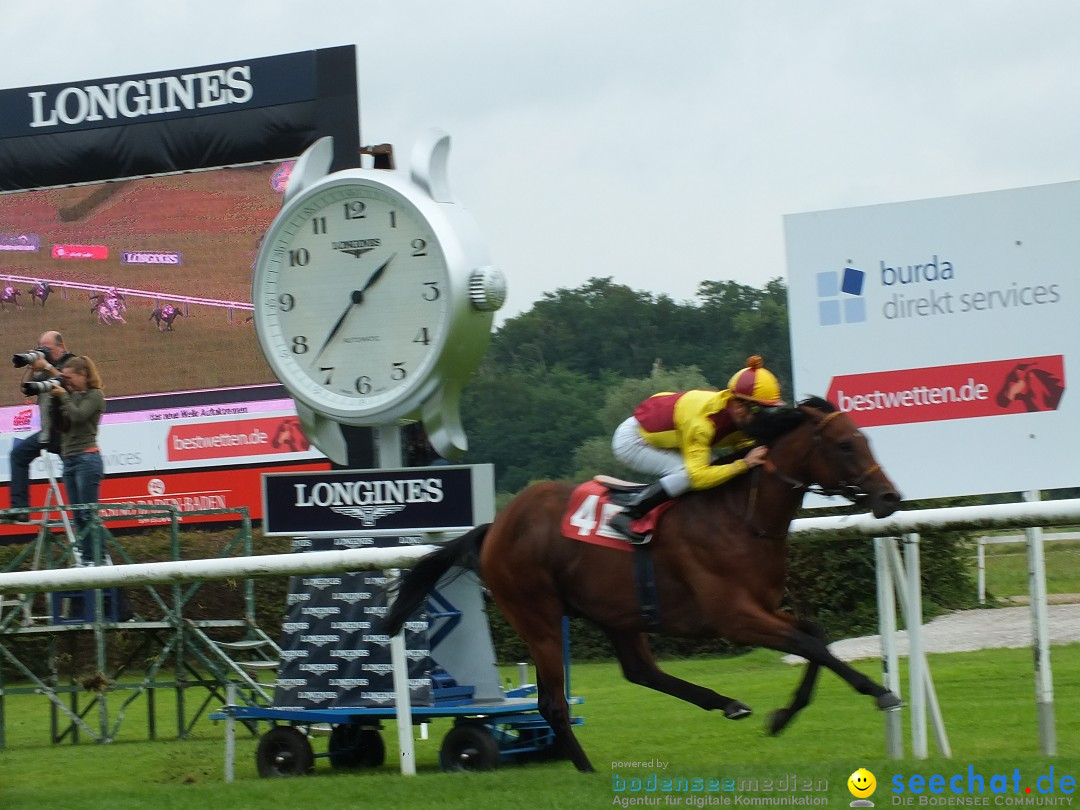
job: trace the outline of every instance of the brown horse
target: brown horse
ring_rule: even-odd
[[[766,647],[806,658],[809,663],[790,705],[771,714],[767,730],[778,734],[809,701],[820,667],[828,668],[884,710],[901,705],[896,695],[831,655],[820,629],[781,610],[786,574],[786,539],[790,523],[810,487],[867,504],[879,519],[898,509],[901,497],[874,458],[866,438],[849,418],[824,399],[810,398],[794,408],[763,408],[747,431],[768,448],[771,463],[718,488],[686,494],[660,517],[650,544],[661,634],[700,638],[724,637],[735,644]],[[452,566],[477,569],[500,609],[528,645],[536,666],[539,708],[568,757],[581,772],[593,770],[572,732],[564,684],[561,616],[582,616],[599,626],[611,641],[626,679],[735,719],[749,716],[751,709],[737,700],[661,672],[649,650],[643,614],[636,589],[634,554],[564,538],[559,529],[573,486],[557,483],[538,483],[524,490],[488,525],[478,527],[421,559],[401,580],[397,596],[383,623],[394,634]]]

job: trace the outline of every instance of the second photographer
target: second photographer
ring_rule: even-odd
[[[40,407],[40,430],[20,441],[15,440],[10,455],[10,506],[14,509],[29,509],[30,467],[44,448],[59,454],[60,448],[59,432],[50,430],[50,406],[52,399],[47,391],[55,386],[50,381],[59,381],[61,370],[66,362],[75,355],[67,351],[59,331],[47,331],[39,337],[38,348],[33,351],[13,356],[13,366],[25,369],[21,383],[22,390],[28,401],[35,397]],[[21,512],[2,519],[2,522],[29,523],[29,513]]]
[[[63,464],[63,476],[69,504],[93,504],[98,502],[100,487],[104,474],[103,463],[97,443],[98,427],[106,406],[101,378],[93,361],[87,356],[74,356],[66,362],[62,371],[64,385],[51,388],[48,394],[59,401],[59,424],[52,427],[60,429],[61,453]],[[95,560],[95,547],[98,535],[91,511],[87,509],[76,509],[73,514],[83,564],[92,564]]]

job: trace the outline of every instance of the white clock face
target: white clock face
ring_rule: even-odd
[[[257,329],[268,361],[293,395],[318,411],[346,416],[385,410],[406,397],[423,382],[438,354],[447,326],[451,290],[445,257],[436,235],[415,206],[391,189],[352,180],[322,185],[287,205],[288,213],[272,227],[260,252],[253,290]]]

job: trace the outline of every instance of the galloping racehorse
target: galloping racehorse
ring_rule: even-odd
[[[115,299],[107,299],[99,303],[93,311],[97,313],[98,322],[104,325],[109,325],[114,322],[127,323],[122,314],[122,309]]]
[[[806,658],[809,663],[790,705],[771,713],[768,732],[778,734],[809,701],[820,668],[825,666],[885,710],[901,705],[896,695],[835,657],[829,650],[821,630],[780,610],[786,575],[786,541],[789,525],[810,486],[868,505],[879,519],[897,510],[901,496],[876,461],[865,437],[849,418],[824,399],[810,397],[793,408],[762,409],[747,432],[769,447],[769,463],[718,488],[685,494],[658,518],[650,545],[659,629],[665,635],[702,638],[723,637],[737,644],[766,647]],[[635,589],[635,553],[565,538],[560,530],[574,486],[546,481],[528,487],[501,511],[493,523],[477,527],[421,559],[401,580],[396,599],[383,622],[386,632],[395,634],[452,566],[476,569],[507,619],[527,643],[536,666],[539,709],[565,753],[582,772],[593,768],[572,732],[564,688],[561,616],[582,616],[599,626],[611,640],[626,679],[735,719],[747,717],[752,710],[740,701],[661,672],[650,652],[645,631],[649,628]]]
[[[18,299],[22,294],[22,290],[15,288],[12,284],[7,284],[0,293],[0,309],[5,309],[4,303],[14,303],[17,309],[23,308]]]
[[[40,301],[41,306],[44,307],[52,289],[48,281],[43,280],[37,282],[33,288],[27,291],[31,296],[32,305],[38,301]]]
[[[149,320],[156,320],[158,331],[172,331],[172,324],[176,317],[184,315],[179,308],[170,304],[166,304],[161,306],[155,307],[150,316]]]

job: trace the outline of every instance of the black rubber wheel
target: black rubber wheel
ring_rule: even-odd
[[[384,764],[386,751],[383,739],[379,731],[354,724],[342,724],[334,727],[329,738],[328,749],[330,762],[334,768],[341,769],[364,767],[374,768]]]
[[[275,726],[261,737],[256,752],[256,762],[259,775],[263,777],[306,775],[313,769],[314,755],[310,743],[304,734],[292,726]]]
[[[444,771],[486,771],[497,767],[500,761],[498,744],[487,727],[476,723],[462,723],[454,726],[445,736],[440,753],[440,765]]]

